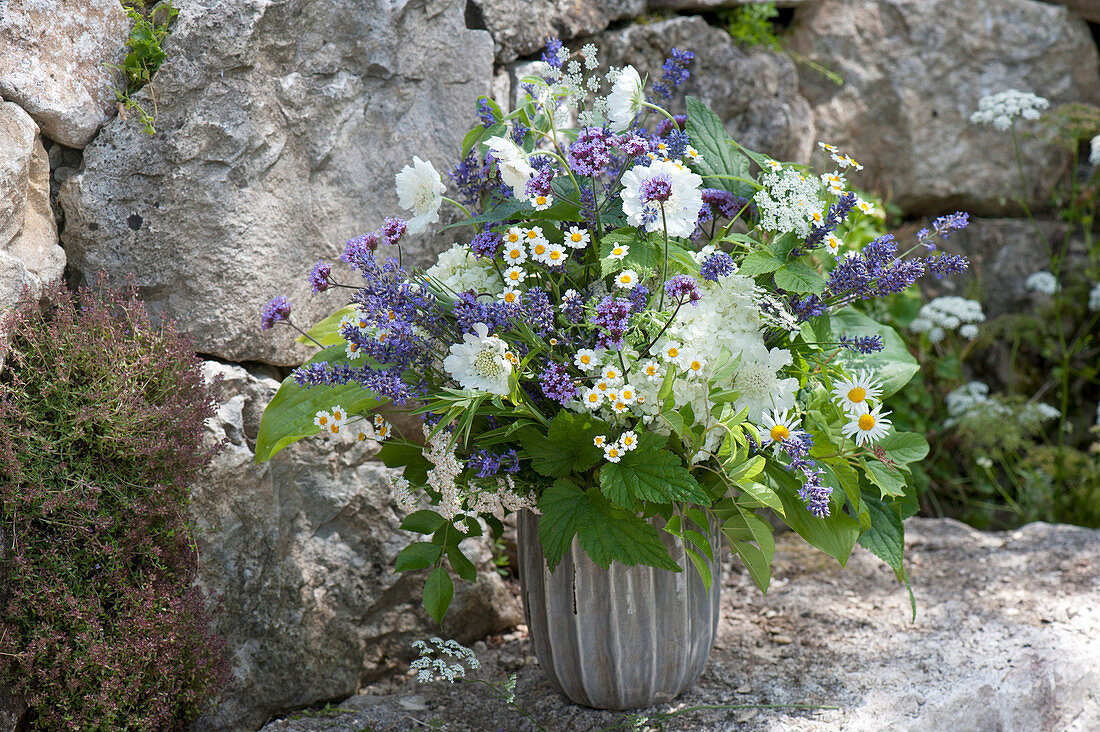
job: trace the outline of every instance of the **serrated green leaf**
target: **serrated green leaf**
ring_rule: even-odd
[[[600,244],[601,276],[606,276],[624,269],[632,269],[639,271],[646,269],[659,272],[663,269],[665,248],[663,236],[653,232],[646,234],[631,228],[626,228],[611,233],[602,238]],[[668,245],[669,267],[669,276],[678,273],[697,272],[698,267],[690,253],[674,241],[670,241]],[[611,258],[610,255],[616,246],[628,246],[629,250],[623,258]]]
[[[432,466],[423,455],[422,448],[418,445],[393,441],[386,441],[375,457],[388,467],[395,468],[403,468],[403,476],[415,485],[424,485],[427,481],[427,472]]]
[[[750,277],[774,272],[785,264],[784,260],[778,257],[767,249],[758,249],[751,252],[743,259],[738,268],[738,274]]]
[[[700,158],[692,163],[691,167],[704,179],[705,185],[728,191],[736,195],[748,197],[753,195],[755,189],[750,183],[732,178],[749,179],[749,160],[729,144],[730,138],[720,118],[701,101],[692,96],[686,98],[687,116],[686,131],[692,144],[700,154]]]
[[[349,414],[365,414],[386,403],[357,384],[346,384],[333,387],[326,386],[302,387],[295,382],[293,376],[288,376],[265,409],[261,420],[256,442],[255,459],[256,463],[265,462],[287,446],[305,437],[316,435],[320,431],[313,421],[318,411],[331,409],[334,405],[342,405]],[[329,362],[334,364],[347,363],[344,346],[332,346],[316,354],[307,363]]]
[[[564,477],[572,471],[582,472],[589,469],[598,463],[604,454],[592,441],[598,434],[606,434],[606,425],[589,415],[562,410],[553,420],[545,435],[537,428],[527,428],[519,433],[519,439],[525,451],[531,458],[532,468],[542,475],[549,477]]]
[[[607,462],[600,470],[600,487],[606,497],[618,506],[631,510],[636,510],[638,499],[666,503],[674,501],[688,501],[699,504],[708,502],[708,497],[696,479],[687,470],[678,456],[665,450],[647,450],[640,447],[625,454],[618,463]]]
[[[871,458],[861,461],[871,482],[878,486],[882,496],[901,496],[905,494],[906,478],[900,471],[890,467],[875,459]]]
[[[774,277],[776,286],[790,292],[803,294],[808,293],[820,295],[824,290],[826,282],[823,276],[803,261],[798,260],[788,263],[776,270]]]
[[[883,400],[895,393],[907,383],[919,369],[916,359],[910,354],[903,340],[893,328],[879,323],[865,315],[847,307],[831,316],[832,333],[838,337],[843,333],[851,337],[881,334],[884,341],[884,350],[864,355],[843,348],[837,359],[849,374],[862,369],[866,369],[883,383]]]
[[[753,481],[749,481],[743,484],[739,484],[738,487],[744,495],[749,497],[758,504],[770,508],[782,517],[784,510],[783,504],[776,492],[766,485]]]
[[[428,542],[415,542],[405,547],[397,556],[395,562],[395,572],[400,572],[423,569],[430,567],[443,555],[443,546]]]
[[[920,461],[926,457],[929,451],[928,441],[922,436],[916,433],[906,432],[894,432],[879,440],[878,445],[884,449],[888,458],[899,464],[906,464]]]
[[[453,598],[454,590],[452,581],[444,566],[438,566],[430,573],[424,587],[423,604],[428,613],[436,622],[441,624],[444,616]]]

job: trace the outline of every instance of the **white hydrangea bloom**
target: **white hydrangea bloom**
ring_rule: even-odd
[[[414,156],[412,166],[406,166],[394,176],[399,205],[404,209],[412,212],[412,216],[407,223],[407,231],[411,234],[422,233],[429,224],[438,222],[443,193],[446,189],[439,173],[431,163]]]
[[[980,98],[978,110],[969,117],[972,124],[992,124],[997,130],[1006,130],[1010,128],[1015,118],[1020,117],[1030,120],[1038,119],[1042,110],[1049,106],[1049,100],[1031,93],[1014,90],[1007,91]]]
[[[808,235],[813,225],[814,216],[823,214],[825,204],[818,196],[819,184],[816,179],[804,175],[792,168],[766,172],[761,179],[764,187],[755,194],[754,199],[759,209],[761,225],[764,229],[781,233],[793,232],[802,239]]]
[[[646,231],[661,231],[665,228],[670,236],[689,238],[694,231],[702,203],[701,191],[702,178],[680,163],[666,160],[656,160],[645,166],[636,165],[625,173],[622,178],[624,188],[622,192],[623,209],[631,226],[644,227]],[[655,202],[642,200],[643,187],[653,179],[667,181],[671,187],[670,195],[659,207]]]
[[[456,243],[439,255],[436,263],[425,272],[425,276],[438,283],[455,293],[465,292],[471,290],[478,294],[499,295],[504,289],[501,279],[491,264],[484,263],[475,256],[466,245]]]
[[[1030,275],[1025,282],[1025,286],[1027,290],[1048,296],[1053,295],[1059,291],[1060,286],[1056,277],[1051,273],[1047,271],[1039,271]]]
[[[508,349],[507,342],[495,335],[489,336],[487,326],[483,323],[474,323],[474,334],[467,333],[463,337],[463,342],[450,346],[450,355],[445,358],[443,364],[446,371],[465,389],[474,389],[500,395],[509,394],[512,365],[507,355]]]
[[[612,90],[607,98],[608,114],[612,131],[619,133],[628,129],[636,116],[640,113],[645,97],[642,81],[638,72],[633,66],[627,65],[614,78]]]

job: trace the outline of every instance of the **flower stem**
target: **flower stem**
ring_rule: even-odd
[[[466,215],[468,219],[473,219],[474,217],[472,213],[462,204],[455,200],[443,195],[442,200],[451,204],[452,204],[462,210],[462,212]]]
[[[664,283],[667,281],[668,251],[669,239],[667,229],[667,225],[663,200],[659,204],[661,211],[662,225],[662,229],[664,237],[664,251],[661,288],[658,311],[663,310],[663,305],[665,293]]]

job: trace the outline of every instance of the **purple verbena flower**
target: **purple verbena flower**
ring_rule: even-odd
[[[554,176],[554,172],[552,167],[548,165],[540,170],[537,174],[529,179],[526,185],[525,193],[528,198],[533,198],[539,196],[544,196],[549,197],[552,195],[551,182]]]
[[[629,323],[631,312],[631,302],[625,298],[617,298],[609,295],[604,297],[595,309],[595,313],[589,320],[600,329],[600,334],[597,339],[597,348],[620,350],[625,344],[624,336],[629,327]]]
[[[308,278],[311,286],[312,292],[317,293],[323,292],[331,287],[331,283],[329,279],[331,273],[332,265],[320,259],[314,266]]]
[[[473,237],[469,245],[470,249],[477,257],[485,259],[492,259],[500,252],[503,246],[503,238],[497,233],[487,228]]]
[[[671,197],[672,189],[671,180],[667,174],[658,174],[643,181],[639,188],[639,198],[643,203],[660,202],[666,201]]]
[[[674,115],[672,120],[665,118],[660,121],[655,129],[656,136],[665,137],[674,129],[682,131],[685,127],[687,119],[687,115]]]
[[[622,152],[631,157],[636,157],[649,151],[650,147],[648,142],[645,138],[636,134],[632,134],[628,137],[624,137],[619,143],[619,147]]]
[[[673,276],[666,281],[664,285],[666,294],[673,300],[679,304],[683,304],[689,302],[696,306],[702,297],[695,279],[689,276],[680,274]]]
[[[288,320],[291,312],[291,305],[288,299],[284,296],[280,295],[272,298],[263,307],[261,311],[260,326],[262,330],[267,330],[274,326],[276,323]]]
[[[574,173],[587,176],[596,176],[602,173],[611,161],[611,137],[603,128],[589,127],[581,130],[576,141],[569,146],[566,156],[569,167]]]
[[[568,373],[565,365],[555,362],[550,362],[539,376],[539,381],[542,392],[548,399],[564,404],[576,398],[578,390]]]
[[[394,217],[386,217],[380,231],[381,236],[386,239],[388,244],[395,244],[403,237],[407,230],[407,222],[402,219]]]

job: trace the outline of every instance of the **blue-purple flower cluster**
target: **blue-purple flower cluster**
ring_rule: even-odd
[[[780,444],[783,451],[787,454],[791,461],[786,467],[789,472],[801,471],[804,482],[799,491],[800,498],[805,502],[810,513],[820,518],[827,517],[830,513],[830,500],[832,488],[821,484],[822,469],[818,468],[815,461],[808,457],[813,445],[812,435],[805,432],[799,432],[783,440]]]
[[[932,230],[923,228],[917,232],[917,241],[929,251],[936,250],[935,236],[946,240],[953,232],[965,229],[969,223],[969,214],[964,212],[956,212],[933,219]]]
[[[696,56],[692,51],[680,50],[673,48],[662,66],[662,74],[661,81],[654,84],[652,88],[658,99],[665,100],[670,99],[674,91],[687,81],[690,76],[689,67]]]
[[[633,310],[631,300],[608,295],[603,298],[595,308],[595,312],[589,321],[599,329],[599,334],[596,341],[596,348],[620,350],[626,345],[624,338],[629,327],[630,316]]]
[[[881,351],[886,347],[882,336],[877,334],[871,335],[850,337],[845,333],[840,335],[838,345],[843,348],[865,355],[875,352]]]
[[[501,473],[512,474],[517,473],[520,468],[519,458],[516,450],[510,449],[498,454],[485,449],[481,449],[470,454],[466,463],[466,469],[475,473],[478,478],[489,478]]]

